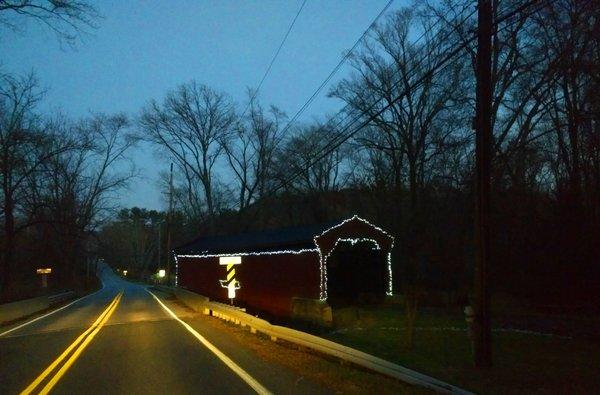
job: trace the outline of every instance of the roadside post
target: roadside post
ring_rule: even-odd
[[[474,354],[475,350],[474,339],[473,324],[475,320],[475,312],[472,306],[470,305],[469,305],[464,308],[465,319],[467,323],[467,327],[468,335],[470,341],[472,353]]]
[[[236,290],[241,288],[239,281],[237,281],[235,277],[236,273],[235,266],[241,264],[241,256],[233,256],[229,257],[219,257],[219,264],[225,266],[227,271],[227,276],[225,280],[218,280],[223,288],[227,288],[228,292],[228,297],[230,300],[231,305],[233,305],[233,300],[236,296]]]
[[[52,269],[50,268],[38,268],[36,271],[37,274],[41,275],[41,282],[42,288],[47,288],[47,277],[52,271]]]

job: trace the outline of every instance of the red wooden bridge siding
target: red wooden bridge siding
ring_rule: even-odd
[[[319,299],[320,267],[318,252],[314,251],[300,254],[284,254],[253,256],[243,256],[241,265],[236,265],[236,279],[241,283],[241,289],[236,291],[236,303],[249,306],[280,316],[290,316],[292,307],[292,297]],[[227,301],[227,289],[220,286],[219,280],[226,278],[226,271],[225,266],[219,265],[219,258],[189,258],[179,257],[179,285],[215,300]]]

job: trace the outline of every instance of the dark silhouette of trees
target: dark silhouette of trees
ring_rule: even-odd
[[[36,112],[36,105],[43,98],[34,77],[17,78],[5,76],[0,83],[0,178],[2,185],[2,296],[8,298],[22,273],[31,269],[22,249],[29,244],[39,242],[47,246],[53,253],[40,255],[51,260],[58,276],[62,276],[68,283],[82,266],[82,261],[92,252],[87,249],[88,239],[97,225],[107,214],[112,205],[111,195],[124,186],[134,173],[114,171],[115,167],[126,159],[125,154],[135,141],[129,137],[127,120],[123,115],[109,116],[99,114],[76,123],[61,116],[51,118],[43,117]]]
[[[86,28],[94,28],[99,15],[95,8],[88,1],[70,0],[0,0],[0,25],[16,31],[20,30],[24,20],[28,19],[33,20],[46,27],[56,34],[59,39],[72,45]]]
[[[407,222],[404,245],[408,259],[404,278],[407,283],[406,290],[410,288],[411,300],[407,302],[411,311],[408,317],[415,321],[416,296],[419,292],[415,287],[422,258],[421,234],[423,227],[423,213],[422,196],[425,185],[435,173],[431,164],[436,156],[447,149],[447,145],[457,133],[454,111],[460,113],[464,101],[461,95],[462,62],[457,61],[435,74],[429,72],[430,68],[445,56],[448,44],[433,32],[424,35],[421,43],[413,43],[411,36],[418,27],[427,32],[432,21],[419,15],[416,10],[404,9],[389,16],[387,22],[374,30],[372,39],[365,43],[361,52],[350,57],[355,71],[355,77],[341,81],[329,94],[341,99],[350,106],[350,111],[357,112],[373,119],[368,130],[358,139],[370,153],[369,158],[384,159],[389,170],[393,189],[408,188]],[[390,106],[384,112],[380,112],[384,105]],[[393,100],[402,93],[401,100]]]
[[[272,177],[272,170],[276,154],[283,140],[282,131],[282,124],[286,117],[284,113],[272,105],[267,112],[261,105],[253,92],[249,90],[248,95],[250,102],[248,106],[248,114],[242,119],[238,120],[232,135],[226,134],[221,140],[221,144],[225,152],[227,162],[237,181],[234,189],[237,193],[238,199],[238,210],[242,211],[255,201],[265,196]]]
[[[143,139],[155,143],[160,149],[164,149],[180,170],[185,179],[189,200],[193,204],[198,201],[196,183],[202,186],[202,203],[206,205],[209,220],[215,216],[215,195],[214,168],[224,151],[222,142],[228,140],[234,131],[236,119],[233,106],[229,97],[206,86],[192,81],[168,93],[162,104],[152,100],[144,110],[139,120],[140,134]]]

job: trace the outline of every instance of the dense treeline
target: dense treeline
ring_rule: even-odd
[[[133,173],[122,167],[116,172],[115,165],[125,160],[125,153],[134,141],[128,134],[129,123],[123,115],[110,116],[98,114],[79,120],[70,120],[61,115],[43,116],[35,110],[43,96],[34,77],[21,78],[3,75],[0,81],[0,176],[2,180],[2,282],[3,298],[10,299],[28,294],[38,286],[35,276],[36,268],[51,267],[53,271],[49,285],[64,288],[77,285],[77,276],[86,274],[88,261],[93,258],[95,241],[90,237],[101,221],[113,207],[114,194],[124,186]]]
[[[168,258],[166,234],[169,225],[174,246],[202,234],[217,234],[326,221],[358,214],[395,233],[395,289],[441,290],[464,299],[471,285],[473,255],[474,151],[475,42],[471,39],[476,23],[474,2],[445,0],[398,10],[384,17],[348,59],[352,71],[330,88],[329,97],[345,105],[340,113],[309,122],[298,122],[278,108],[261,104],[256,92],[250,90],[244,103],[236,103],[230,95],[196,81],[184,83],[145,105],[129,125],[123,116],[95,116],[81,123],[35,116],[32,102],[12,130],[10,95],[2,94],[2,131],[17,130],[14,138],[30,139],[26,145],[1,141],[7,159],[2,159],[4,207],[3,268],[26,265],[37,255],[49,256],[38,244],[62,237],[70,248],[57,248],[56,254],[72,253],[68,265],[80,265],[78,249],[87,248],[101,219],[106,218],[108,198],[130,175],[117,173],[112,166],[132,143],[129,131],[174,163],[173,218],[169,221],[166,214],[138,209],[122,211],[98,233],[101,254],[110,262],[146,277]],[[492,274],[494,290],[550,304],[594,305],[598,296],[600,221],[600,105],[597,93],[600,88],[600,10],[593,0],[540,1],[510,16],[510,12],[523,6],[523,1],[504,0],[495,2],[496,21],[493,44],[493,129]],[[25,79],[3,79],[2,90],[9,92],[10,82],[23,92]],[[162,194],[169,196],[169,174],[161,178]],[[104,167],[95,158],[107,158]],[[34,134],[20,137],[24,129]],[[87,196],[96,190],[96,200]],[[447,56],[460,46],[455,56]],[[29,253],[22,246],[33,246]]]
[[[51,267],[52,271],[48,286],[50,290],[83,288],[93,284],[88,281],[89,265],[94,255],[94,242],[89,236],[112,204],[110,195],[122,187],[131,174],[114,172],[115,164],[123,160],[125,152],[132,142],[127,136],[128,120],[122,115],[93,114],[86,119],[72,120],[61,114],[42,114],[38,108],[45,94],[34,74],[19,76],[0,69],[0,218],[2,222],[0,234],[0,302],[29,297],[43,291],[35,274],[35,269]],[[9,30],[21,34],[28,18],[44,26],[63,44],[75,45],[82,32],[93,27],[98,14],[94,7],[83,1],[60,2],[47,0],[7,0],[0,3],[0,33]],[[3,40],[9,36],[1,34]]]

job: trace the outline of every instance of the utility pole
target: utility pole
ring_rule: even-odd
[[[161,226],[163,221],[159,221],[158,224],[158,238],[157,242],[158,244],[157,248],[158,252],[158,265],[157,267],[160,271],[161,267]]]
[[[491,162],[492,126],[491,121],[492,95],[491,53],[493,17],[492,10],[492,0],[478,0],[478,15],[476,81],[476,113],[475,117],[476,137],[476,227],[475,231],[476,249],[474,288],[474,311],[475,315],[473,324],[474,348],[474,358],[475,366],[485,368],[492,367],[491,329],[489,279],[490,235],[490,214]]]
[[[171,279],[171,229],[173,198],[173,162],[170,165],[169,191],[169,206],[167,216],[167,269],[166,267],[167,275],[167,281],[170,285]]]

